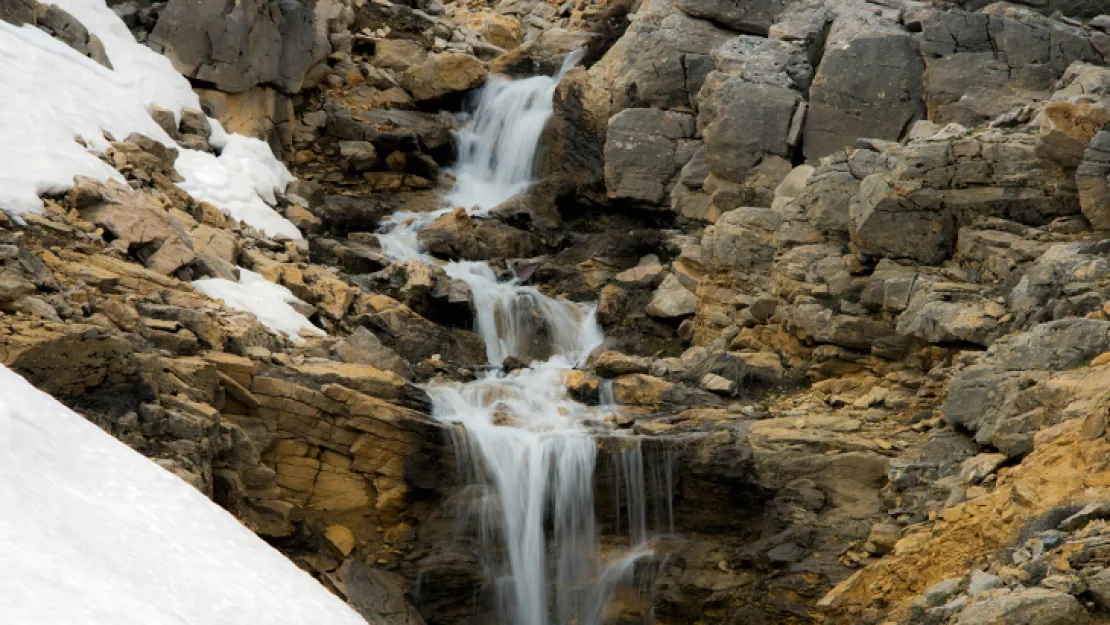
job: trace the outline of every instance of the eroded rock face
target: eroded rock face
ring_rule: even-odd
[[[924,68],[914,36],[887,21],[849,12],[833,22],[826,48],[809,93],[810,103],[803,138],[805,155],[810,159],[825,156],[862,137],[894,140],[900,138],[911,123],[925,116],[922,80]],[[860,71],[861,67],[882,67],[882,71]],[[862,101],[859,94],[870,94]]]
[[[238,3],[230,7],[221,0],[186,1],[174,0],[164,8],[150,37],[151,46],[169,57],[178,71],[185,75],[215,85],[223,91],[240,92],[260,84],[271,84],[286,92],[299,91],[313,60],[312,54],[315,41],[315,14],[311,7],[294,0],[285,0],[272,4],[254,1]]]
[[[668,192],[675,174],[690,158],[696,145],[694,139],[694,119],[691,115],[652,109],[626,109],[610,119],[604,152],[606,185],[610,199],[637,202],[651,206],[661,204]]]

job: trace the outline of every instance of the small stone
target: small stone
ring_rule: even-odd
[[[735,383],[721,376],[714,374],[705,374],[700,381],[700,386],[705,390],[718,394],[728,395],[733,393],[735,389]]]
[[[647,314],[659,318],[676,318],[689,316],[694,314],[697,301],[696,296],[682,285],[674,274],[668,274],[656,291],[646,309]]]
[[[345,159],[356,172],[363,172],[372,169],[378,162],[378,156],[373,144],[365,141],[339,141],[340,155]]]
[[[925,590],[922,594],[927,607],[935,607],[943,605],[958,594],[963,581],[961,578],[950,578],[937,583]]]
[[[902,533],[902,528],[896,524],[888,523],[876,523],[872,527],[867,541],[874,547],[870,551],[877,554],[884,554],[892,552],[895,545],[901,537]]]
[[[351,530],[345,526],[341,525],[331,525],[325,531],[325,536],[345,558],[353,551],[355,544],[355,539]]]
[[[960,473],[961,479],[970,484],[977,484],[982,481],[989,475],[993,474],[1007,459],[1006,454],[979,454],[964,461],[961,466]]]

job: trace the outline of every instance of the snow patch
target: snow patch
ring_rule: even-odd
[[[229,216],[252,226],[272,237],[280,235],[295,241],[304,241],[300,231],[290,222],[266,204],[276,202],[275,192],[283,190],[293,178],[282,164],[274,158],[268,145],[256,139],[235,134],[227,136],[220,156],[192,150],[181,150],[174,167],[185,180],[177,185],[197,200],[208,202],[223,209]]]
[[[100,0],[56,0],[57,5],[81,21],[90,32],[100,38],[115,70],[107,69],[29,24],[20,28],[0,20],[0,91],[3,95],[3,107],[0,111],[0,208],[10,213],[39,212],[43,205],[39,195],[62,193],[70,188],[75,175],[124,181],[120,174],[97,157],[108,149],[105,131],[120,140],[135,131],[174,148],[176,144],[148,114],[154,105],[170,110],[179,118],[183,108],[199,108],[199,102],[186,79],[176,72],[168,59],[137,43],[123,22]],[[276,196],[293,178],[261,140],[227,133],[216,122],[211,145],[230,153],[219,157],[179,147],[178,171],[187,179],[181,186],[197,200],[207,201],[270,236],[282,235],[300,243],[304,239],[295,226],[271,208]],[[74,141],[81,136],[88,148]]]
[[[244,625],[303,625],[310,622],[334,625],[366,625],[364,620],[309,576],[199,492],[40,391],[8,369],[0,365],[0,458],[0,587],[0,623],[54,625]]]
[[[322,336],[327,336],[325,332],[313,325],[309,320],[289,304],[304,303],[297,298],[285,287],[265,280],[260,274],[240,268],[240,279],[238,283],[219,278],[197,280],[192,283],[195,288],[211,298],[223,300],[228,307],[254,314],[262,324],[276,333],[282,334],[297,343],[302,343],[301,332]]]

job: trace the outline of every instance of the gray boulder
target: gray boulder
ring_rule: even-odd
[[[809,110],[804,129],[804,150],[807,158],[816,159],[852,144],[859,136],[897,140],[912,122],[925,116],[922,83],[924,67],[914,36],[900,28],[896,22],[872,15],[848,13],[837,18],[832,27],[823,57],[810,90]]]
[[[682,11],[690,16],[709,20],[726,28],[740,32],[766,36],[772,24],[776,22],[783,11],[789,4],[788,0],[676,0],[675,4]]]
[[[735,35],[707,21],[690,17],[676,9],[665,1],[659,1],[638,15],[624,34],[590,70],[592,81],[601,88],[595,97],[605,98],[611,116],[624,109],[647,107],[669,109],[692,107],[694,97],[701,88],[706,75],[715,68],[710,53]]]
[[[1110,322],[1072,318],[1036,326],[1032,331],[1006,337],[995,342],[978,362],[957,372],[951,380],[943,409],[946,421],[972,431],[978,443],[993,446],[1012,459],[1031,452],[1035,433],[1068,418],[1065,408],[1076,399],[1071,379],[1052,384],[1046,383],[1055,376],[1068,376],[1067,371],[1084,364],[1110,347]]]
[[[801,96],[792,89],[748,82],[741,78],[731,78],[709,91],[701,103],[698,119],[706,150],[705,160],[710,172],[723,179],[739,183],[746,180],[751,170],[769,156],[788,158],[792,155],[793,146],[790,140],[790,131],[796,112],[803,103]]]
[[[1085,612],[1077,599],[1065,593],[1041,588],[1023,588],[1015,591],[991,595],[961,610],[955,619],[956,625],[1069,625],[1078,622]]]
[[[986,121],[1052,91],[1054,85],[1073,61],[1094,61],[1100,58],[1091,43],[1090,36],[1081,29],[1045,17],[1023,7],[998,3],[982,13],[931,11],[920,15],[918,24],[922,30],[921,50],[926,62],[925,93],[930,120],[940,123],[954,122],[970,126]]]
[[[610,119],[604,153],[604,171],[609,199],[630,201],[651,207],[659,207],[672,187],[675,174],[690,160],[700,143],[692,140],[696,128],[693,115],[650,108],[635,108],[622,111]]]
[[[915,336],[927,342],[936,344],[957,343],[966,343],[988,346],[1001,334],[1004,328],[998,319],[1007,312],[1004,306],[979,296],[979,286],[959,283],[933,283],[915,290],[907,308],[898,318],[897,330],[900,334]]]
[[[936,202],[929,202],[930,196],[904,196],[880,173],[868,177],[862,182],[859,193],[850,205],[851,231],[852,238],[862,252],[896,258],[905,258],[928,264],[936,264],[947,258],[954,248],[957,232],[956,216],[947,208]]]
[[[278,0],[274,2],[251,0],[229,3],[222,0],[171,0],[162,11],[149,39],[151,47],[167,56],[182,75],[212,84],[221,91],[240,92],[260,84],[271,84],[288,94],[300,91],[306,73],[313,63],[313,51],[316,40],[316,17],[313,7],[294,0]]]
[[[1110,230],[1110,130],[1096,133],[1085,151],[1082,162],[1076,172],[1076,181],[1079,191],[1079,199],[1081,210],[1094,229],[1102,231]]]

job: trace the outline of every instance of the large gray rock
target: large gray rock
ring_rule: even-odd
[[[676,6],[685,13],[691,16],[709,20],[726,28],[740,32],[766,36],[771,26],[777,21],[780,15],[789,3],[788,0],[676,0]]]
[[[954,620],[957,625],[1068,625],[1078,622],[1085,612],[1077,599],[1065,593],[1041,588],[1022,588],[1022,589],[990,596],[963,609]]]
[[[1015,4],[1024,5],[1045,15],[1049,15],[1058,11],[1066,16],[1074,18],[1092,18],[1106,12],[1107,7],[1102,0],[1012,0]],[[976,11],[995,3],[997,0],[957,0],[954,4],[960,6],[969,11]]]
[[[288,94],[301,90],[305,75],[312,65],[316,36],[315,13],[313,7],[294,0],[242,0],[238,2],[223,0],[171,0],[162,11],[149,39],[150,46],[167,56],[182,75],[212,84],[221,91],[240,92],[260,84],[271,84]]]
[[[698,125],[705,142],[705,162],[707,170],[719,179],[735,183],[743,183],[754,174],[753,169],[769,157],[792,158],[806,110],[802,95],[812,80],[812,70],[804,48],[798,43],[747,36],[741,36],[731,40],[713,53],[716,70],[708,75],[698,97]]]
[[[967,343],[988,346],[1004,329],[999,320],[1007,310],[996,302],[982,298],[978,293],[979,287],[975,285],[942,283],[936,283],[916,289],[907,308],[898,318],[897,331],[901,334],[915,336],[927,342],[937,344]]]
[[[943,409],[946,420],[973,433],[977,442],[994,447],[1012,459],[1031,452],[1035,433],[1068,418],[1067,408],[1077,399],[1076,394],[1091,386],[1069,372],[1110,348],[1110,322],[1071,318],[1037,326],[1031,331],[1006,337],[995,342],[978,362],[957,372],[951,380]],[[1065,378],[1048,383],[1054,377]]]
[[[692,140],[696,128],[693,115],[650,108],[626,109],[610,119],[604,152],[606,188],[610,199],[630,201],[650,206],[660,206],[672,187],[674,176],[692,156],[700,143]]]
[[[100,39],[89,32],[80,21],[56,5],[40,3],[36,0],[2,0],[0,4],[0,20],[17,26],[31,24],[63,42],[78,52],[111,69],[112,66]]]
[[[426,113],[394,109],[348,110],[339,101],[327,100],[324,106],[327,116],[326,134],[341,140],[352,141],[364,141],[372,143],[379,154],[388,154],[394,151],[415,152],[434,150],[447,145],[450,140],[450,126],[440,117]]]
[[[1110,243],[1104,241],[1095,243],[1060,244],[1052,246],[1032,264],[1009,294],[1008,304],[1021,326],[1072,316],[1080,316],[1100,309],[1105,301],[1110,298],[1110,265],[1106,256],[1110,251]]]
[[[786,88],[748,82],[741,78],[730,78],[711,90],[701,102],[698,121],[706,148],[705,160],[710,172],[723,179],[739,183],[745,181],[752,169],[769,156],[789,158],[794,150],[790,140],[791,126],[802,100],[798,93]]]
[[[897,140],[913,121],[925,117],[922,84],[924,67],[915,39],[895,22],[881,17],[849,13],[837,18],[832,27],[822,60],[809,93],[809,110],[805,125],[803,144],[806,157],[813,160],[852,144],[859,137]]]
[[[852,238],[863,252],[895,258],[905,258],[928,264],[936,264],[947,258],[954,248],[957,232],[956,216],[948,209],[938,204],[918,201],[912,196],[904,198],[883,174],[874,174],[863,180],[858,194],[850,208]]]
[[[710,52],[735,35],[707,21],[692,18],[677,10],[665,0],[658,0],[639,13],[625,33],[590,70],[591,79],[599,88],[594,97],[604,98],[605,102],[596,104],[594,108],[608,108],[610,116],[626,108],[647,107],[667,109],[692,108],[693,98],[699,91],[706,76],[715,67]]]
[[[852,240],[864,254],[911,259],[928,264],[935,264],[949,257],[955,248],[959,226],[972,223],[981,217],[996,217],[1032,226],[1046,225],[1058,217],[1073,215],[1079,211],[1078,198],[1069,190],[1071,186],[1066,173],[1038,156],[1036,136],[1019,133],[1004,134],[993,130],[972,136],[958,126],[927,139],[890,147],[884,151],[882,171],[866,177],[850,208]]]
[[[1090,36],[1080,29],[1045,17],[1025,8],[999,3],[983,13],[933,11],[920,15],[921,49],[926,61],[925,88],[929,119],[941,123],[954,122],[971,126],[996,117],[1035,98],[1043,98],[1073,61],[1094,61],[1100,58],[1090,42]]]
[[[1110,131],[1101,131],[1093,137],[1084,154],[1083,159],[1076,172],[1076,181],[1079,191],[1079,198],[1081,210],[1094,229],[1102,231],[1110,230]]]

